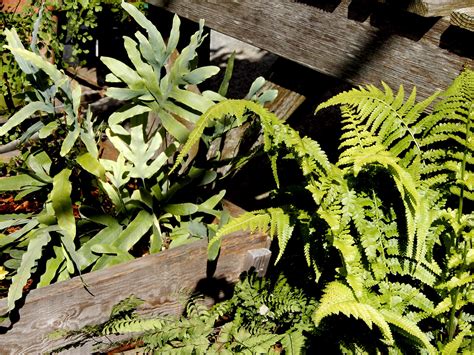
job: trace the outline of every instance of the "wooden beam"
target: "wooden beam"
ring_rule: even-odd
[[[195,21],[204,18],[208,27],[249,43],[328,75],[344,79],[353,84],[376,84],[383,80],[396,89],[402,83],[407,89],[416,84],[420,98],[425,98],[437,90],[446,88],[457,75],[465,64],[472,64],[474,60],[457,55],[439,47],[439,38],[430,33],[427,40],[413,41],[385,30],[374,28],[369,21],[359,22],[349,19],[346,13],[338,9],[333,13],[325,12],[315,7],[286,0],[237,0],[233,1],[177,0],[170,1],[158,0],[146,0],[151,4],[162,6],[170,11]]]
[[[265,248],[260,248],[258,249],[253,249],[248,251],[246,259],[244,265],[244,269],[249,270],[255,269],[254,270],[260,278],[261,277],[265,276],[269,265],[272,253],[269,249]]]
[[[451,18],[451,23],[454,25],[474,32],[474,7],[469,7],[471,8],[467,8],[456,10],[451,13],[450,20]]]
[[[439,16],[445,16],[450,15],[452,11],[462,8],[468,7],[474,5],[474,0],[410,0],[407,9],[409,11],[426,17]]]
[[[238,232],[223,239],[220,255],[216,265],[207,262],[207,241],[203,240],[155,254],[147,256],[103,270],[83,275],[83,279],[88,286],[87,291],[79,277],[31,291],[27,296],[24,304],[19,311],[19,319],[5,334],[0,328],[0,354],[40,354],[70,344],[78,339],[50,339],[51,332],[61,329],[79,329],[89,324],[96,324],[108,320],[112,306],[132,294],[144,300],[143,313],[160,313],[181,316],[186,298],[191,292],[198,292],[207,296],[208,303],[212,303],[224,296],[230,296],[232,284],[237,281],[241,273],[252,266],[261,271],[268,251],[262,253],[261,248],[269,248],[269,238],[264,234],[258,233],[251,234]],[[0,301],[0,314],[6,313],[7,305],[6,298]],[[259,250],[258,255],[249,262],[248,251],[254,249]],[[77,353],[91,353],[92,349],[90,343],[86,348],[76,349]],[[225,204],[233,213],[239,213],[243,210],[231,204]]]

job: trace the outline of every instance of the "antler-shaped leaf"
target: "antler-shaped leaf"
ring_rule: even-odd
[[[157,133],[147,142],[145,140],[142,126],[136,126],[131,128],[130,133],[130,145],[123,141],[120,137],[112,135],[111,131],[107,129],[107,134],[109,138],[114,145],[132,165],[130,169],[130,177],[145,179],[150,177],[156,173],[164,164],[168,158],[164,152],[161,152],[154,160],[154,156],[161,146],[162,142],[161,134]],[[148,162],[153,159],[149,165]]]

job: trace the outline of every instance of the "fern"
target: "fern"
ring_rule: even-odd
[[[473,150],[471,141],[474,134],[474,71],[466,69],[458,76],[442,96],[442,100],[436,105],[432,113],[422,120],[421,124],[424,128],[421,144],[424,149],[424,166],[422,173],[425,177],[430,178],[428,186],[434,189],[439,189],[445,193],[452,193],[459,196],[461,201],[465,198],[472,200],[472,194],[473,188],[472,184],[466,184],[468,178],[473,172]],[[451,189],[454,185],[458,189]]]
[[[466,335],[469,335],[471,330],[471,329],[470,325],[469,327],[465,329],[456,336],[452,341],[445,345],[443,349],[441,354],[444,355],[453,355],[458,354],[458,352],[461,346],[463,340]]]
[[[279,245],[279,254],[276,260],[280,259],[293,232],[293,228],[290,224],[289,217],[282,209],[270,208],[271,209],[244,213],[238,217],[232,218],[229,222],[219,229],[213,238],[209,241],[208,248],[208,256],[210,260],[215,260],[217,258],[220,242],[223,236],[233,233],[240,230],[247,230],[251,232],[268,232],[271,237],[277,237]]]
[[[171,353],[207,353],[268,352],[281,342],[284,351],[290,354],[297,354],[304,348],[308,335],[315,331],[310,317],[316,307],[314,301],[307,298],[302,291],[289,286],[285,278],[279,277],[275,282],[258,278],[254,275],[247,275],[237,284],[232,298],[215,305],[209,309],[202,304],[199,298],[193,298],[188,301],[185,315],[179,318],[165,317],[146,317],[139,314],[136,310],[142,301],[132,296],[113,307],[109,320],[101,324],[86,327],[78,331],[64,331],[60,333],[64,336],[73,335],[82,339],[75,345],[81,345],[95,338],[111,334],[121,334],[138,340],[147,351]]]
[[[314,314],[314,320],[316,324],[319,324],[323,318],[335,314],[342,313],[348,316],[353,316],[354,318],[363,320],[371,330],[373,324],[377,325],[380,329],[382,333],[389,343],[393,344],[394,340],[389,326],[384,319],[383,315],[370,305],[359,302],[354,296],[350,288],[339,282],[335,281],[330,283],[325,289],[318,308]]]

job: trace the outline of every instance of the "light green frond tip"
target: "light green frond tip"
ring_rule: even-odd
[[[463,331],[458,334],[455,338],[444,347],[441,353],[443,355],[454,355],[458,354],[459,347],[460,347],[465,336],[471,333],[471,331],[472,327],[468,327]]]
[[[382,315],[378,310],[367,304],[361,303],[356,299],[351,289],[347,286],[339,282],[335,281],[330,283],[325,289],[323,297],[321,299],[320,305],[313,315],[313,320],[317,326],[325,317],[341,313],[349,317],[352,316],[357,319],[363,320],[371,330],[373,324],[377,325],[385,338],[389,344],[393,344],[394,340],[389,326]]]
[[[417,325],[417,324],[408,319],[408,318],[397,313],[383,308],[380,312],[383,316],[386,322],[387,322],[407,333],[413,337],[418,342],[424,346],[426,350],[428,350],[429,354],[437,354],[437,351],[429,341],[428,337],[426,335]]]

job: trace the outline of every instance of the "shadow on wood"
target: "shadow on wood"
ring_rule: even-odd
[[[0,336],[0,354],[43,353],[72,343],[76,339],[51,339],[49,334],[60,329],[77,330],[89,324],[97,324],[107,320],[114,305],[132,294],[145,301],[142,309],[144,314],[157,313],[181,316],[187,297],[197,291],[210,289],[207,303],[211,304],[222,297],[229,295],[230,285],[236,282],[245,268],[249,250],[270,247],[267,234],[238,232],[223,238],[220,256],[210,278],[207,260],[207,241],[203,240],[155,254],[146,256],[126,263],[83,275],[84,282],[88,285],[86,290],[83,283],[79,277],[34,290],[27,295],[23,305],[16,316],[12,328]],[[0,312],[5,313],[7,306],[6,298],[0,301]],[[230,213],[241,211],[238,207],[227,204],[226,208],[230,209]],[[81,348],[81,353],[89,353],[92,348]],[[212,290],[213,286],[219,289]]]

